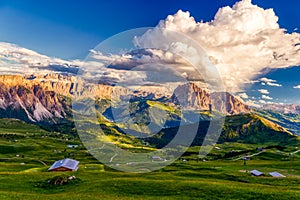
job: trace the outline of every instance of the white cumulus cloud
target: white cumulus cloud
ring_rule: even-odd
[[[262,89],[258,90],[261,94],[269,94],[269,91],[265,89]]]
[[[262,85],[266,85],[274,87],[281,87],[282,85],[277,83],[277,81],[275,80],[264,77],[260,79]]]
[[[275,83],[267,82],[266,84],[270,86],[277,87],[282,87],[282,85],[277,83]]]
[[[286,68],[292,66],[296,66],[300,65],[300,47],[296,44],[300,42],[300,34],[296,33],[289,34],[282,28],[278,25],[278,18],[272,9],[264,9],[252,4],[250,0],[243,0],[238,2],[232,7],[227,6],[219,9],[212,21],[208,22],[198,22],[191,16],[189,12],[184,12],[180,10],[174,15],[170,15],[164,20],[160,21],[156,28],[144,34],[142,37],[136,38],[136,44],[141,47],[155,44],[164,48],[170,47],[176,42],[174,38],[167,37],[164,30],[165,29],[181,33],[193,39],[204,48],[210,59],[214,63],[223,79],[227,89],[232,92],[240,91],[245,85],[258,76],[261,76],[261,72],[270,69]],[[272,86],[282,86],[274,82],[266,81],[265,84]]]
[[[271,97],[266,95],[262,95],[262,99],[270,100],[274,99]]]
[[[272,82],[270,83],[278,82],[275,80],[264,77],[259,80],[266,83],[268,82]]]
[[[262,104],[266,104],[267,102],[264,100],[259,100],[258,102]]]
[[[237,95],[243,99],[248,99],[250,97],[246,94],[248,93],[239,93],[241,94]]]

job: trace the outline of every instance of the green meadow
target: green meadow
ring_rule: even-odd
[[[160,170],[148,173],[131,173],[119,172],[104,165],[92,157],[76,137],[55,132],[51,133],[43,130],[36,126],[27,124],[17,120],[1,120],[0,131],[0,199],[103,199],[266,199],[300,199],[300,153],[295,153],[299,146],[285,146],[287,147],[253,145],[237,143],[228,143],[220,144],[203,160],[198,159],[199,147],[192,147],[178,160],[172,164]],[[48,172],[48,168],[55,161],[66,157],[73,158],[80,161],[79,170],[75,172]],[[72,176],[78,177],[75,181],[71,181],[63,185],[52,185],[47,181],[57,176]],[[249,171],[255,169],[263,172],[267,175],[263,177],[254,177],[250,175]],[[267,174],[272,171],[276,171],[286,176],[286,178],[273,178]],[[78,144],[78,148],[68,149],[67,144]],[[245,163],[241,158],[246,155],[252,158]],[[266,150],[260,152],[256,149],[261,147]]]

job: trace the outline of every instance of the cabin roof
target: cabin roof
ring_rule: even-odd
[[[79,161],[78,161],[71,159],[67,158],[62,160],[57,161],[48,169],[49,171],[52,170],[62,167],[72,170],[76,171],[78,168]]]
[[[270,172],[269,175],[271,175],[273,177],[287,177],[283,175],[275,171],[276,172]]]
[[[259,176],[264,175],[263,173],[257,170],[253,170],[252,169],[251,174],[255,176]]]

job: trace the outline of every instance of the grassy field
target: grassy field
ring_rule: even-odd
[[[284,148],[263,146],[265,150],[247,162],[246,167],[240,157],[247,155],[251,156],[259,152],[255,149],[262,146],[258,145],[250,145],[235,143],[226,143],[218,146],[203,160],[197,160],[198,147],[191,147],[180,160],[158,171],[142,174],[118,172],[103,165],[93,158],[85,149],[77,138],[57,133],[49,133],[35,126],[16,121],[5,121],[6,125],[0,125],[0,199],[132,199],[266,199],[300,199],[300,153],[290,154],[297,151],[297,146]],[[78,172],[48,172],[47,170],[54,161],[65,157],[75,158],[81,162]],[[51,185],[46,181],[58,175],[77,176],[76,181],[63,185]],[[266,177],[253,177],[246,172],[254,169],[267,173]],[[284,174],[287,178],[271,178],[267,172],[277,171]],[[71,149],[67,148],[67,144],[79,144],[79,148]]]

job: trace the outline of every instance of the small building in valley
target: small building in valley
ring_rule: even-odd
[[[265,149],[261,147],[256,148],[257,151],[264,151]]]
[[[79,163],[80,162],[72,159],[66,158],[67,159],[60,160],[55,162],[48,170],[49,171],[77,171]]]
[[[265,175],[261,172],[257,170],[252,170],[251,173],[252,176],[263,176]]]
[[[271,177],[282,178],[287,177],[283,175],[275,171],[276,172],[270,172],[269,175],[273,176]]]
[[[152,161],[163,161],[164,159],[159,156],[152,156],[151,159],[152,157]]]
[[[66,146],[69,148],[77,148],[79,146],[75,144],[71,144]]]

